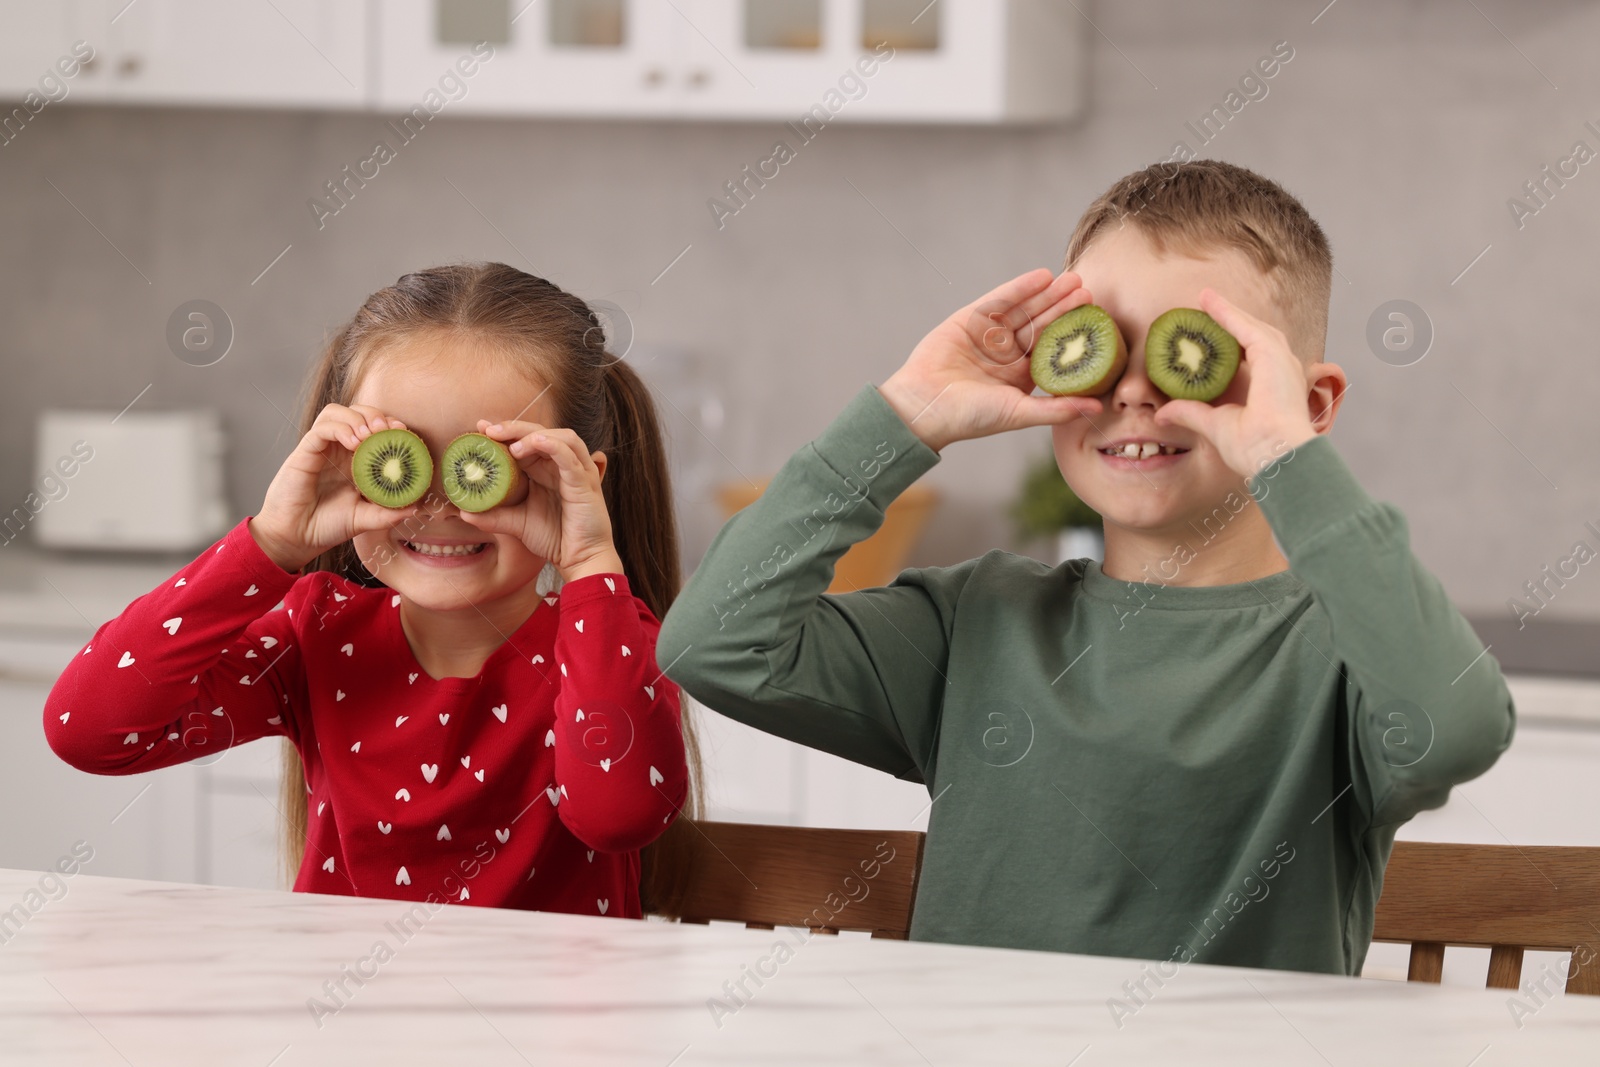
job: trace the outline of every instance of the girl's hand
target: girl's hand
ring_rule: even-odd
[[[1230,469],[1247,479],[1266,469],[1288,452],[1314,437],[1331,423],[1344,389],[1344,373],[1336,366],[1321,363],[1307,369],[1292,351],[1284,332],[1239,308],[1208,287],[1201,294],[1200,307],[1238,340],[1243,351],[1239,374],[1245,381],[1245,402],[1217,404],[1186,400],[1169,400],[1158,408],[1153,418],[1157,424],[1181,426],[1202,435],[1211,442]]]
[[[567,581],[586,573],[621,572],[621,563],[615,551],[610,520],[600,486],[606,456],[602,452],[590,453],[575,431],[516,420],[494,424],[479,419],[478,431],[506,445],[531,483],[522,502],[504,504],[480,513],[461,512],[461,519],[483,532],[518,537],[533,554],[554,563]]]
[[[249,530],[268,557],[286,570],[294,573],[323,552],[362,533],[387,529],[423,512],[421,502],[408,508],[390,509],[371,502],[358,492],[350,475],[351,455],[361,440],[380,430],[405,426],[371,407],[330,404],[319,413],[312,427],[288,457],[267,489],[261,510],[250,522]]]
[[[949,317],[918,344],[904,365],[879,388],[879,392],[928,446],[937,452],[950,442],[986,436],[1028,426],[1058,423],[1102,410],[1100,399],[1079,397],[1034,397],[1029,353],[1040,331],[1057,317],[1093,300],[1074,272],[1055,277],[1043,267],[1014,279]]]

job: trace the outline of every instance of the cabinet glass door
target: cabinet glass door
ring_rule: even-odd
[[[408,108],[459,58],[471,55],[476,41],[486,41],[493,56],[479,65],[460,100],[449,104],[452,111],[617,116],[661,114],[671,110],[675,87],[670,69],[676,44],[675,12],[665,0],[394,0],[379,9],[383,62],[379,95],[381,106]]]
[[[855,59],[848,29],[855,0],[677,0],[685,27],[683,76],[687,90],[685,105],[689,114],[713,114],[795,120],[825,97]]]

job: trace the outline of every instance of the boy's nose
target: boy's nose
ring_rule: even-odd
[[[1148,407],[1153,409],[1165,402],[1167,396],[1151,383],[1145,371],[1144,344],[1142,336],[1136,348],[1131,346],[1128,363],[1110,398],[1110,407],[1119,410],[1135,407]]]

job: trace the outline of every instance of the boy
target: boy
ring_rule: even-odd
[[[1269,180],[1229,164],[1198,160],[1175,170],[1156,166],[1118,181],[1079,220],[1061,277],[1040,269],[1013,280],[935,328],[881,387],[865,386],[827,429],[786,463],[760,499],[725,524],[663,623],[657,655],[671,677],[709,707],[755,727],[927,785],[933,801],[911,933],[914,939],[1350,974],[1360,973],[1396,827],[1488,768],[1511,741],[1514,711],[1497,664],[1410,551],[1402,514],[1368,497],[1325,437],[1345,396],[1345,372],[1322,360],[1332,265],[1326,238],[1298,201]],[[1063,477],[1105,520],[1105,560],[1046,565],[998,549],[956,566],[905,570],[888,587],[827,595],[835,559],[879,527],[885,507],[957,441],[1048,423]],[[1111,392],[1098,399],[1033,397],[1027,349],[1041,328],[1070,308],[1093,301],[1111,314],[1129,345],[1129,366]],[[1167,400],[1144,375],[1144,337],[1153,318],[1173,307],[1201,307],[1237,338],[1245,354],[1235,381],[1214,404]]]

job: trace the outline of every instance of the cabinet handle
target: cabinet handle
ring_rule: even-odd
[[[712,80],[711,72],[705,68],[696,68],[689,73],[687,81],[692,88],[705,88]]]
[[[646,70],[643,77],[643,81],[646,86],[652,88],[659,87],[665,83],[666,79],[666,71],[660,67],[651,67]]]
[[[127,55],[122,57],[118,64],[117,72],[120,77],[131,77],[137,75],[142,67],[142,59],[136,55]]]

